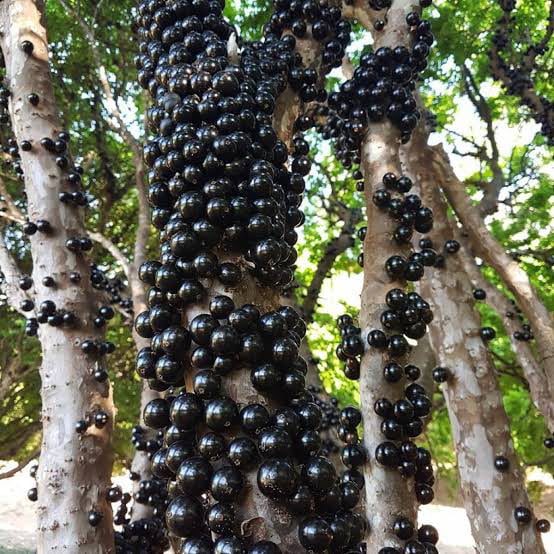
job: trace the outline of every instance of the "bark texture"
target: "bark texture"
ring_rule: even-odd
[[[505,317],[506,312],[513,310],[513,306],[505,295],[488,281],[481,273],[468,249],[468,242],[462,237],[457,237],[462,245],[459,255],[465,270],[474,286],[485,290],[487,297],[487,301],[503,318],[503,323],[515,354],[523,372],[524,377],[529,387],[529,392],[534,403],[545,419],[546,424],[550,432],[554,435],[554,403],[549,392],[544,371],[538,364],[534,353],[529,343],[515,339],[513,333],[520,330],[521,326],[517,319]]]
[[[97,383],[92,376],[95,360],[83,354],[79,345],[84,338],[99,339],[100,335],[93,325],[95,294],[90,284],[88,262],[82,256],[71,253],[65,247],[66,238],[85,235],[82,215],[78,209],[67,207],[57,199],[65,184],[64,173],[55,163],[54,156],[39,145],[43,137],[55,138],[61,129],[50,77],[46,32],[41,23],[41,14],[32,0],[6,0],[0,6],[0,43],[6,62],[7,85],[12,94],[10,105],[13,127],[17,140],[30,140],[34,146],[30,152],[21,152],[30,221],[44,219],[50,223],[52,230],[49,234],[37,232],[31,239],[36,305],[47,299],[55,301],[57,307],[75,312],[80,319],[75,328],[40,326],[39,333],[43,355],[41,368],[43,437],[38,475],[38,552],[78,552],[82,554],[110,553],[114,551],[111,508],[104,498],[110,483],[112,461],[110,443],[113,420],[113,407],[109,383]],[[79,436],[74,428],[76,422],[99,408],[108,414],[109,422],[102,430],[92,426],[84,436]],[[92,527],[87,520],[88,512],[93,509],[102,512],[104,516],[100,526]],[[54,276],[57,288],[45,288],[39,283],[47,275]],[[70,284],[68,273],[76,270],[83,276],[79,285]],[[25,97],[35,91],[41,99],[37,107],[31,107]],[[21,43],[26,40],[32,41],[34,49],[30,57],[21,50]]]
[[[468,235],[474,253],[495,269],[515,298],[518,305],[530,323],[536,340],[538,354],[537,359],[539,365],[543,368],[550,396],[552,402],[554,398],[554,319],[541,301],[524,270],[505,251],[490,232],[466,193],[464,183],[457,178],[441,145],[428,150],[432,155],[432,162],[437,172],[437,177],[446,196],[456,213]]]
[[[401,547],[403,543],[391,532],[394,521],[398,515],[403,515],[415,522],[417,516],[415,497],[410,482],[395,471],[383,467],[371,459],[378,444],[384,440],[380,430],[381,418],[373,411],[375,400],[386,397],[394,402],[403,395],[405,380],[395,384],[386,383],[381,374],[386,357],[374,349],[368,349],[361,359],[360,399],[363,416],[364,441],[370,460],[364,467],[366,514],[371,530],[368,540],[368,552],[376,552],[384,546]],[[394,245],[392,238],[393,224],[372,202],[373,191],[379,187],[384,173],[391,172],[402,175],[399,154],[399,133],[388,121],[371,125],[367,138],[362,145],[361,166],[365,180],[367,231],[364,243],[364,278],[361,299],[360,324],[364,340],[370,330],[381,327],[380,314],[385,308],[385,298],[387,291],[399,284],[390,281],[384,270],[385,261],[394,252],[400,253],[400,249]],[[409,45],[410,37],[405,21],[406,13],[419,10],[419,5],[411,0],[396,0],[387,13],[388,22],[383,32],[375,36],[374,49],[385,46]]]
[[[96,70],[104,95],[103,104],[109,116],[107,123],[126,145],[133,159],[134,173],[134,183],[137,196],[138,211],[137,216],[137,227],[132,257],[130,261],[111,240],[100,233],[91,233],[90,237],[105,248],[122,267],[128,282],[135,315],[147,309],[144,286],[138,277],[138,269],[146,259],[147,250],[150,233],[150,208],[147,196],[146,175],[140,142],[133,135],[120,110],[108,78],[108,72],[102,61],[99,47],[101,48],[93,29],[67,1],[59,0],[62,5],[76,20],[81,28],[90,48]],[[152,478],[150,461],[147,452],[136,451],[131,464],[131,471],[136,472],[144,480]],[[139,423],[144,427],[142,414],[149,401],[160,396],[158,392],[151,390],[145,383],[142,388],[140,406]],[[142,519],[152,515],[152,508],[144,504],[135,503],[133,507],[132,520]],[[144,347],[149,346],[149,341],[140,337],[133,328],[132,334],[137,352]],[[138,490],[141,481],[134,481],[134,493]]]
[[[458,255],[449,255],[445,269],[431,269],[428,276],[419,283],[419,290],[431,305],[435,318],[429,327],[431,343],[436,354],[438,364],[449,369],[451,376],[441,387],[446,400],[454,439],[463,498],[479,553],[502,552],[509,554],[542,554],[544,550],[540,536],[533,525],[519,525],[514,516],[514,509],[518,506],[530,507],[521,470],[515,452],[494,366],[489,351],[479,336],[480,316],[474,308],[470,281]],[[452,237],[447,218],[446,203],[442,197],[435,174],[429,164],[425,137],[415,132],[407,156],[407,164],[414,181],[420,185],[422,201],[434,211],[435,223],[431,236],[438,245]],[[495,456],[505,456],[511,464],[508,472],[497,471],[494,466]]]
[[[277,98],[273,120],[273,127],[281,140],[285,142],[290,149],[291,142],[293,137],[295,123],[302,110],[302,102],[297,94],[289,85],[282,94]],[[304,68],[312,68],[319,72],[321,57],[321,44],[311,36],[311,27],[303,38],[296,38],[296,45],[295,50],[301,55]]]

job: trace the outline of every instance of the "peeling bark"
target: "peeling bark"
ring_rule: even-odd
[[[497,272],[515,298],[518,305],[530,323],[535,337],[538,353],[538,363],[544,370],[551,399],[554,399],[554,319],[540,299],[524,270],[505,251],[488,230],[484,222],[466,194],[464,183],[457,178],[441,146],[427,149],[437,173],[436,177],[439,181],[442,189],[468,234],[473,251]]]
[[[516,319],[511,319],[503,315],[514,308],[506,297],[493,285],[485,279],[467,250],[467,242],[461,237],[457,238],[463,245],[459,255],[464,268],[475,287],[479,287],[486,291],[487,301],[501,316],[514,352],[523,372],[524,377],[528,384],[531,397],[536,407],[541,413],[545,419],[546,424],[551,433],[554,434],[554,403],[549,393],[544,371],[538,364],[529,342],[519,341],[513,337],[513,333],[520,330],[520,325]]]
[[[452,427],[464,504],[471,524],[472,532],[479,553],[502,552],[509,554],[540,554],[545,552],[540,536],[533,525],[519,525],[514,518],[514,509],[518,506],[530,506],[525,487],[523,475],[515,452],[494,366],[489,352],[479,335],[480,316],[474,308],[470,281],[458,255],[450,255],[447,260],[447,269],[431,269],[427,277],[419,283],[419,289],[430,304],[434,313],[434,321],[429,325],[431,343],[437,357],[438,364],[449,369],[451,376],[442,386]],[[445,202],[441,195],[436,176],[428,162],[426,138],[416,131],[407,150],[407,164],[415,182],[421,186],[422,201],[434,211],[435,224],[431,237],[439,245],[451,237]],[[497,471],[494,466],[495,456],[506,456],[510,463],[510,470],[505,473]]]
[[[364,278],[361,298],[360,325],[364,340],[370,330],[381,327],[380,315],[385,306],[385,298],[387,291],[396,285],[386,275],[384,268],[385,261],[393,251],[401,252],[392,242],[393,224],[372,202],[373,191],[379,187],[384,173],[391,172],[402,175],[399,153],[399,133],[388,121],[372,125],[362,147],[361,167],[365,180],[367,231],[364,243]],[[391,531],[395,518],[402,514],[415,522],[417,516],[415,496],[410,483],[395,471],[383,467],[372,460],[364,466],[366,514],[371,530],[368,540],[368,552],[375,552],[385,546],[401,547],[402,543]],[[371,457],[383,439],[380,429],[381,419],[373,410],[374,403],[378,398],[387,397],[393,402],[403,396],[404,380],[394,385],[386,382],[381,375],[386,356],[370,348],[361,359],[360,400],[363,416],[364,444]],[[406,13],[419,10],[419,5],[412,0],[396,0],[387,13],[388,23],[383,32],[375,36],[374,49],[385,46],[409,45],[410,38],[405,21]]]
[[[302,104],[300,99],[296,92],[289,86],[277,99],[273,119],[273,128],[281,140],[286,143],[289,148],[293,137],[295,121],[301,113],[302,108]],[[296,38],[296,50],[301,56],[304,67],[319,70],[321,50],[321,44],[311,36],[311,30],[308,30],[304,38]]]
[[[57,307],[75,312],[80,318],[76,328],[41,325],[39,331],[43,355],[40,371],[41,377],[43,436],[38,476],[38,553],[67,551],[85,554],[112,553],[114,549],[111,508],[105,499],[105,493],[110,484],[112,462],[110,440],[113,423],[113,407],[109,383],[98,383],[92,377],[95,361],[81,352],[80,343],[84,338],[101,339],[101,334],[92,323],[95,294],[89,279],[89,266],[86,259],[67,250],[64,243],[68,237],[86,235],[81,211],[61,203],[57,198],[64,185],[63,171],[55,164],[54,157],[39,145],[43,137],[55,138],[61,127],[54,99],[48,61],[48,49],[45,29],[41,24],[41,16],[33,0],[6,0],[0,4],[0,44],[5,58],[7,83],[12,95],[10,105],[13,127],[18,142],[24,139],[32,141],[33,149],[29,152],[21,152],[29,217],[33,221],[44,219],[50,223],[52,230],[50,234],[37,233],[30,238],[36,303],[47,299],[55,301]],[[106,411],[110,422],[102,429],[91,427],[85,435],[79,437],[74,428],[76,421],[98,409]],[[87,520],[88,512],[93,509],[102,512],[104,516],[100,526],[91,527]],[[25,99],[30,92],[37,92],[41,100],[38,106],[32,108]],[[70,284],[67,274],[76,270],[83,276],[80,285]],[[27,56],[20,47],[23,40],[30,40],[34,46],[33,55]],[[41,286],[42,277],[53,276],[58,285],[53,289]]]

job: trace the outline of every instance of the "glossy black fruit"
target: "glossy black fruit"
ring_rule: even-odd
[[[308,550],[316,552],[324,552],[329,546],[333,539],[333,534],[330,526],[323,518],[317,517],[311,517],[302,521],[299,526],[298,533],[300,543]]]

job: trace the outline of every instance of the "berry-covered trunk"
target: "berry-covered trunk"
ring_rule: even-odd
[[[158,449],[152,456],[153,479],[143,486],[152,492],[153,524],[161,533],[138,537],[130,525],[115,541],[124,548],[133,541],[154,552],[162,551],[164,524],[172,537],[182,539],[182,553],[245,552],[252,554],[298,554],[301,550],[338,551],[359,548],[366,531],[364,519],[354,511],[361,491],[348,470],[340,479],[320,438],[323,412],[305,386],[307,365],[298,352],[307,327],[295,310],[279,303],[281,292],[292,282],[298,236],[295,230],[304,220],[299,207],[310,167],[309,146],[301,134],[314,124],[305,111],[305,103],[326,97],[314,66],[324,65],[326,73],[339,62],[350,37],[350,25],[340,19],[340,9],[313,4],[294,7],[298,17],[293,26],[299,39],[284,31],[291,22],[284,16],[285,4],[278,2],[262,41],[242,43],[239,51],[233,31],[221,16],[223,2],[141,2],[138,9],[139,83],[151,93],[153,105],[146,114],[151,140],[144,146],[153,224],[160,232],[161,260],[145,262],[138,271],[142,281],[151,287],[147,294],[148,309],[136,316],[135,331],[152,342],[137,355],[137,372],[165,396],[147,404],[144,423],[159,430]],[[335,36],[321,64],[316,60],[323,49],[317,44]],[[351,468],[361,463],[360,458],[345,458]]]
[[[95,292],[91,286],[89,265],[81,252],[91,247],[85,232],[80,208],[60,201],[60,193],[75,189],[80,177],[65,152],[67,137],[59,134],[62,130],[55,104],[48,62],[48,48],[45,29],[41,26],[41,14],[32,0],[7,0],[0,4],[1,46],[5,61],[6,84],[11,94],[9,106],[13,128],[20,150],[29,220],[23,229],[30,236],[33,271],[35,319],[28,324],[29,328],[37,330],[42,347],[41,382],[43,434],[38,474],[38,552],[76,552],[92,554],[114,552],[111,509],[106,500],[112,469],[110,439],[113,422],[113,409],[109,381],[94,379],[94,371],[103,370],[101,353],[107,349],[100,331],[93,325]],[[83,435],[76,432],[76,423],[84,420],[97,421]]]
[[[428,277],[418,284],[418,290],[428,299],[434,313],[434,318],[430,325],[430,338],[437,357],[437,366],[432,373],[441,386],[451,422],[464,503],[472,529],[472,534],[479,552],[501,551],[511,554],[545,553],[526,490],[524,478],[515,451],[494,365],[485,342],[480,335],[481,325],[479,313],[475,310],[470,281],[458,253],[448,256],[444,267],[433,269]],[[418,129],[406,150],[406,168],[421,188],[421,197],[433,210],[435,222],[431,236],[435,244],[441,244],[451,239],[453,234],[447,216],[447,207],[432,165],[428,163],[429,156],[425,133]]]
[[[377,58],[372,67],[387,66],[398,82],[392,98],[389,90],[381,108],[389,117],[369,113],[370,123],[367,135],[362,144],[360,165],[364,178],[367,227],[363,247],[363,265],[364,275],[359,322],[362,340],[367,340],[360,368],[360,401],[363,415],[364,443],[370,458],[364,467],[365,485],[365,508],[371,531],[368,540],[368,552],[398,552],[400,548],[421,548],[404,542],[416,539],[417,503],[428,503],[433,499],[433,473],[428,452],[417,448],[413,441],[423,430],[422,419],[430,412],[430,401],[424,388],[417,383],[409,384],[420,372],[410,378],[410,369],[414,363],[406,336],[416,340],[421,339],[431,315],[426,301],[412,293],[408,294],[407,283],[419,280],[423,274],[422,258],[412,258],[409,246],[410,236],[430,231],[432,224],[432,214],[412,195],[407,195],[412,184],[402,173],[399,151],[401,141],[408,140],[410,132],[417,120],[413,114],[395,114],[400,101],[415,106],[409,89],[403,87],[417,71],[417,62],[422,59],[415,50],[428,51],[426,39],[430,36],[427,24],[419,19],[419,3],[408,0],[395,0],[387,12],[387,22],[382,31],[374,33],[374,51]],[[425,536],[427,527],[423,527],[418,539],[432,545],[436,538]]]

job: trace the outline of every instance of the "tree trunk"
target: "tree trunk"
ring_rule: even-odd
[[[370,330],[381,328],[380,315],[384,308],[385,296],[389,289],[403,284],[391,282],[384,270],[385,261],[392,254],[391,250],[400,253],[392,241],[393,225],[386,215],[376,207],[372,200],[373,191],[379,187],[382,177],[389,171],[398,176],[402,174],[399,156],[399,133],[388,120],[371,126],[361,151],[361,167],[364,175],[367,225],[367,231],[364,243],[364,278],[361,298],[360,325],[364,340]],[[401,547],[402,543],[392,532],[394,521],[400,514],[415,522],[417,517],[416,503],[411,483],[397,472],[371,461],[364,465],[366,514],[371,530],[368,540],[368,551],[375,552],[384,546]],[[393,402],[403,396],[404,379],[394,385],[383,380],[382,370],[387,357],[370,347],[361,358],[360,399],[363,416],[364,444],[371,458],[380,443],[384,440],[380,430],[381,418],[372,410],[376,400],[386,397]],[[374,49],[384,46],[394,47],[400,45],[410,46],[410,35],[405,21],[406,13],[419,10],[419,5],[411,0],[396,0],[387,13],[388,22],[383,32],[376,35]]]
[[[133,481],[133,493],[139,492],[138,491],[141,480],[148,480],[152,478],[151,467],[151,461],[147,452],[137,450],[134,455],[131,466],[131,471],[140,476],[140,480]],[[147,308],[143,285],[138,278],[138,267],[129,278],[129,282],[133,304],[134,313],[139,314]],[[139,424],[146,429],[143,418],[144,409],[150,401],[161,396],[159,392],[150,389],[147,381],[143,381],[141,389],[140,403]],[[145,518],[151,517],[153,511],[152,507],[146,504],[142,504],[135,501],[133,505],[131,519],[134,521]],[[135,346],[137,352],[144,347],[149,346],[149,340],[140,337],[133,327],[132,334]],[[145,260],[142,254],[141,263]]]
[[[55,139],[61,130],[50,77],[46,33],[41,24],[41,16],[33,0],[6,0],[0,6],[1,46],[6,62],[7,84],[12,94],[10,105],[13,127],[18,143],[29,139],[34,147],[30,152],[21,152],[28,206],[28,216],[31,221],[42,219],[50,222],[51,232],[34,234],[31,238],[36,305],[47,299],[56,302],[57,308],[74,312],[80,320],[75,327],[55,327],[41,324],[39,331],[43,357],[40,372],[42,381],[43,433],[38,478],[38,553],[67,551],[93,554],[114,552],[111,509],[104,496],[110,483],[112,461],[110,440],[113,423],[113,408],[109,382],[97,383],[92,374],[98,361],[83,353],[79,344],[85,339],[101,340],[101,334],[93,325],[95,293],[90,284],[88,261],[80,255],[65,249],[66,238],[85,235],[82,215],[79,209],[60,203],[58,193],[65,189],[65,172],[56,165],[53,155],[39,145],[43,136]],[[105,428],[90,427],[85,435],[75,433],[75,422],[98,410],[103,410],[110,418]],[[90,526],[87,519],[90,510],[102,512],[104,518],[97,527]],[[45,288],[40,284],[44,276],[53,276],[57,284],[56,288]],[[78,271],[82,277],[79,285],[72,284],[67,277],[71,271]],[[31,91],[37,93],[41,101],[33,108],[26,99]],[[26,39],[33,44],[34,49],[30,57],[23,52],[21,45]]]
[[[302,550],[297,537],[297,517],[293,516],[279,504],[273,501],[261,493],[256,482],[257,476],[257,468],[245,474],[245,493],[237,507],[237,520],[242,522],[242,533],[253,541],[270,540],[278,544],[284,554],[297,554]],[[256,304],[262,314],[275,309],[280,305],[278,291],[261,286],[254,278],[247,274],[236,289],[227,289],[215,279],[205,301],[186,310],[186,319],[189,323],[196,315],[209,312],[209,300],[220,293],[233,298],[237,308],[246,303]],[[252,385],[248,368],[239,367],[233,371],[232,378],[223,380],[223,391],[241,406],[253,403],[265,404],[270,411],[275,407],[271,401],[257,392]],[[224,260],[222,255],[220,261],[231,261],[244,267],[244,262],[238,257]],[[229,442],[235,437],[226,435]]]
[[[519,341],[514,338],[513,333],[520,330],[521,324],[517,319],[505,317],[505,313],[514,309],[506,296],[483,276],[469,252],[467,241],[462,237],[457,237],[462,245],[459,256],[463,266],[474,286],[481,288],[486,291],[488,304],[495,309],[503,319],[503,323],[515,354],[523,372],[524,377],[528,384],[531,397],[537,409],[543,416],[550,433],[554,434],[554,403],[549,393],[544,371],[538,364],[529,342]]]
[[[497,378],[490,354],[479,335],[480,317],[473,305],[470,282],[458,256],[448,255],[446,268],[431,270],[430,275],[419,283],[419,288],[432,307],[434,319],[430,326],[430,338],[439,365],[448,369],[451,377],[442,386],[452,427],[464,504],[470,521],[478,552],[505,552],[511,554],[537,554],[545,553],[540,537],[533,524],[521,525],[515,520],[514,509],[518,506],[530,507],[525,487],[524,480],[515,452]],[[435,221],[432,237],[436,244],[442,244],[451,237],[445,203],[441,196],[436,176],[429,167],[426,140],[420,132],[415,132],[408,149],[407,164],[415,182],[421,185],[421,194],[424,204],[433,210]],[[495,470],[495,459],[498,455],[509,459],[509,472]]]
[[[427,151],[432,154],[431,159],[437,171],[437,177],[440,181],[441,187],[469,236],[473,250],[480,257],[490,266],[495,269],[515,298],[518,305],[530,323],[535,337],[538,353],[538,364],[544,368],[551,400],[554,399],[554,322],[550,313],[540,300],[527,275],[517,262],[510,258],[486,227],[476,208],[472,204],[466,193],[464,184],[457,179],[441,146],[437,146]]]

